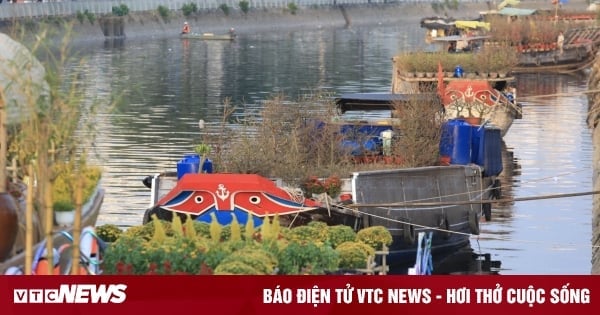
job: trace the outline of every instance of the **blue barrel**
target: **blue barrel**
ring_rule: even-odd
[[[450,163],[453,164],[466,165],[471,163],[471,148],[472,130],[472,126],[463,120],[458,119],[448,123],[450,123],[452,127],[452,142],[453,140],[452,150],[450,156]]]
[[[177,163],[177,178],[179,179],[184,175],[188,173],[198,173],[199,161],[199,160],[192,158],[185,158],[185,157]]]
[[[450,120],[443,123],[442,128],[439,148],[439,152],[441,157],[447,157],[449,158],[452,153],[453,143],[453,127],[454,121]]]
[[[177,178],[180,179],[184,174],[191,173],[199,173],[200,156],[196,154],[188,154],[183,156],[185,157],[177,163]],[[213,164],[210,159],[206,158],[203,164],[202,168],[202,172],[207,173],[213,173]]]
[[[457,65],[454,70],[454,74],[453,76],[457,78],[462,78],[464,76],[464,72],[462,67],[459,65]]]
[[[380,154],[382,150],[382,140],[378,137],[372,137],[368,139],[363,143],[363,148],[367,151],[372,154]]]
[[[503,169],[502,158],[502,137],[500,128],[491,126],[486,126],[484,129],[484,142],[482,143],[483,149],[482,156],[483,154],[482,164],[477,163],[482,166],[484,170],[483,171],[483,176],[496,176],[500,174]]]
[[[348,139],[344,139],[341,144],[343,152],[345,152],[349,153],[354,156],[362,155],[362,151],[360,146],[357,141]]]
[[[483,167],[484,155],[485,128],[480,125],[472,125],[472,132],[471,155],[471,162]]]
[[[204,161],[202,168],[203,173],[212,173],[213,171],[213,163],[210,159],[206,158]]]

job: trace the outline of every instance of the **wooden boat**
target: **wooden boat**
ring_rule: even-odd
[[[87,203],[82,206],[82,211],[81,224],[82,228],[95,226],[97,218],[101,208],[105,193],[104,189],[98,186]],[[18,234],[17,241],[13,246],[13,254],[5,260],[0,262],[0,274],[3,274],[10,269],[16,269],[21,270],[25,264],[25,243],[24,228],[20,228]],[[52,240],[54,248],[59,248],[72,243],[70,236],[73,232],[73,226],[55,226]],[[45,245],[45,240],[39,219],[33,221],[38,223],[38,227],[34,227],[34,242],[33,251],[41,253],[41,249]],[[24,207],[21,206],[20,218],[24,217]]]
[[[151,189],[150,204],[142,222],[147,223],[155,214],[158,219],[169,220],[175,214],[205,222],[216,220],[222,224],[229,224],[234,218],[242,225],[252,220],[255,227],[260,227],[264,218],[278,216],[283,226],[294,226],[306,224],[312,221],[321,221],[331,225],[343,224],[358,230],[371,226],[386,226],[393,236],[393,243],[389,248],[388,263],[394,267],[413,264],[417,248],[416,236],[419,232],[433,231],[432,252],[435,256],[468,245],[470,236],[479,234],[479,221],[489,204],[482,201],[492,198],[496,191],[495,178],[502,170],[501,143],[500,129],[490,126],[473,126],[463,121],[454,121],[445,125],[440,150],[449,156],[449,165],[353,172],[350,176],[341,179],[339,196],[334,199],[320,196],[306,197],[299,187],[289,186],[279,179],[266,178],[256,174],[198,173],[199,165],[188,168],[187,163],[200,163],[198,157],[185,156],[178,163],[177,172],[169,171],[146,177],[142,183]],[[332,119],[331,123],[343,130],[350,126],[355,128],[351,134],[363,133],[355,138],[346,137],[343,141],[364,140],[363,146],[370,149],[370,155],[385,155],[385,135],[395,127],[396,119],[387,117],[370,117],[358,120]],[[405,102],[413,95],[344,95],[338,99],[340,115],[355,112],[389,111],[391,102]],[[478,155],[481,160],[471,160]],[[479,136],[471,137],[479,131]]]
[[[182,34],[179,36],[183,39],[191,39],[212,40],[227,40],[231,41],[235,39],[236,35],[234,31],[231,31],[226,34],[203,33],[194,33]]]
[[[446,50],[448,46],[458,47],[455,52],[476,52],[482,49],[511,49],[516,51],[517,57],[516,64],[509,69],[513,73],[541,73],[545,72],[566,73],[579,71],[589,67],[596,58],[597,49],[600,44],[600,27],[578,26],[572,26],[565,31],[562,52],[556,41],[557,36],[548,33],[542,42],[529,42],[523,34],[523,40],[516,43],[514,38],[508,46],[505,42],[504,35],[497,35],[504,40],[500,42],[490,30],[489,25],[487,29],[482,25],[474,23],[486,23],[473,21],[460,21],[448,18],[444,19],[444,23],[428,18],[421,21],[421,26],[427,29],[426,42],[431,43],[439,43],[442,50]],[[529,16],[538,11],[513,8],[504,8],[496,14],[510,16],[515,15],[520,16],[524,15]],[[554,24],[555,20],[545,20],[546,14],[536,18],[537,23]],[[460,23],[473,23],[470,27],[464,26]],[[570,16],[562,16],[561,22]],[[514,26],[517,33],[517,26]]]
[[[522,110],[516,99],[516,88],[510,84],[516,79],[511,76],[491,76],[472,73],[468,75],[464,74],[461,67],[457,66],[454,73],[446,74],[439,66],[436,74],[432,71],[430,75],[421,77],[413,73],[407,72],[402,65],[397,55],[393,60],[392,93],[396,94],[432,92],[434,86],[437,86],[437,92],[441,99],[446,119],[461,118],[469,119],[474,118],[476,123],[487,122],[500,128],[502,136],[507,133],[514,120],[522,118]]]

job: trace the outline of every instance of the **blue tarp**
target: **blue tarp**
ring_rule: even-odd
[[[537,10],[535,9],[524,9],[508,7],[505,7],[498,12],[498,14],[512,16],[526,16],[534,14]]]

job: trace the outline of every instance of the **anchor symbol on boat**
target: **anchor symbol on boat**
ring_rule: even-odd
[[[469,85],[466,90],[464,94],[466,98],[472,98],[474,95],[473,91],[471,90],[473,90],[471,85]]]
[[[223,184],[219,184],[216,193],[217,197],[218,197],[223,201],[224,201],[229,197],[230,193],[227,189]]]

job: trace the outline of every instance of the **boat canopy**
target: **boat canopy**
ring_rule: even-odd
[[[464,41],[473,41],[484,40],[489,38],[492,37],[488,35],[470,36],[453,35],[451,36],[446,36],[438,37],[431,39],[434,41],[443,42]]]
[[[349,94],[344,94],[335,99],[336,105],[341,114],[348,111],[375,110],[390,110],[394,109],[394,104],[400,103],[401,104],[416,101],[425,101],[437,99],[437,95],[433,93],[422,93],[416,94],[412,93],[408,94],[392,93],[353,93]]]
[[[457,28],[466,29],[484,29],[488,31],[490,30],[490,24],[489,22],[485,22],[468,20],[457,20],[456,22],[455,20],[455,25]]]
[[[443,29],[447,30],[452,29],[455,25],[455,19],[453,18],[443,17],[439,17],[435,16],[437,17],[428,17],[422,18],[420,24],[422,28],[435,29]]]
[[[498,11],[498,14],[502,15],[513,16],[527,16],[535,14],[538,11],[535,9],[524,9],[508,7],[505,7]]]

